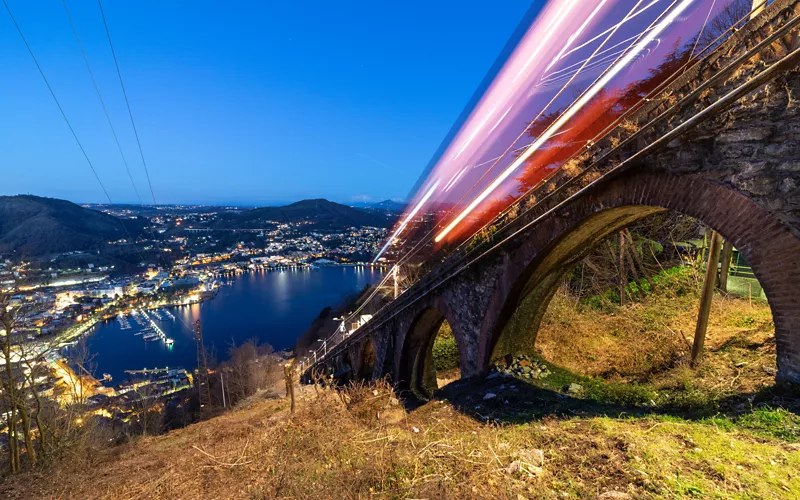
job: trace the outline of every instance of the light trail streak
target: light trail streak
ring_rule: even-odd
[[[572,72],[561,75],[549,77],[541,81],[535,88],[545,88],[553,86],[569,80],[579,73],[582,72],[587,72],[603,66],[611,62],[621,54],[623,54],[627,49],[627,48],[608,55],[602,58],[588,64]]]
[[[472,167],[474,169],[485,165],[493,162],[502,158],[506,153],[490,159],[483,162]],[[513,153],[517,153],[523,151],[535,142],[535,139],[534,141],[519,147],[510,151]],[[567,129],[552,135],[551,138],[569,132],[572,128]]]
[[[375,264],[377,261],[390,245],[405,228],[406,226],[413,218],[432,195],[441,181],[437,180],[428,191],[400,226],[390,238],[373,260]]]
[[[496,128],[505,118],[514,106],[512,104],[506,111],[497,121],[494,126],[490,129],[489,134],[491,134]]]
[[[552,98],[538,114],[536,117],[517,138],[501,157],[505,155],[518,140],[528,131],[535,121],[540,118],[577,76],[588,64],[591,60],[616,33],[617,30],[636,9],[640,5],[643,0],[638,0],[636,4],[632,7],[630,12],[626,15],[622,22],[617,25],[606,38],[594,51],[590,57],[586,59],[581,68],[578,69],[569,79],[564,85]],[[590,86],[596,82],[608,71],[608,67],[601,74]],[[479,181],[479,183],[488,172],[488,171],[483,175]],[[674,0],[673,4],[679,0]],[[496,163],[489,169],[490,171]],[[473,187],[477,186],[477,182]],[[587,92],[585,89],[583,93]],[[663,17],[664,13],[661,14]],[[472,188],[469,191],[471,192]]]
[[[468,168],[469,167],[464,167],[444,190],[445,192],[449,191],[452,187],[454,187],[460,178],[463,174]]]
[[[555,64],[559,61],[564,53],[569,47],[573,41],[577,39],[595,16],[605,4],[607,0],[601,0],[592,12],[584,21],[577,31],[570,36],[567,41],[558,54],[544,70],[543,73],[545,73]]]
[[[467,168],[468,167],[465,167],[460,170],[453,175],[450,180],[445,186],[443,190],[443,191],[447,191],[452,185],[454,182],[456,178],[461,172]]]
[[[623,57],[576,102],[566,111],[521,155],[508,167],[482,192],[442,231],[436,236],[435,241],[439,242],[479,205],[537,150],[548,140],[570,119],[582,108],[647,46],[651,42],[668,26],[675,21],[680,14],[687,9],[694,0],[683,0],[659,23],[627,54]]]
[[[586,46],[595,41],[614,30],[618,28],[627,22],[641,14],[653,6],[661,0],[652,0],[649,4],[645,6],[640,10],[628,16],[621,22],[611,27],[587,41],[571,50],[569,52],[565,53],[563,57],[566,57],[578,50]]]
[[[602,55],[612,50],[640,37],[645,33],[653,29],[653,27],[651,26],[642,32],[634,35],[611,46],[595,54],[598,56]],[[546,76],[542,77],[542,80],[546,80],[554,75],[562,73],[568,70],[579,66],[587,60],[585,59],[553,72]],[[614,55],[624,52],[625,48],[621,50],[616,52],[615,51]],[[605,60],[612,56],[608,55],[601,58]]]
[[[555,18],[551,23],[548,31],[541,42],[536,45],[533,51],[524,64],[511,81],[512,84],[524,73],[532,61],[533,61],[555,32],[557,28],[562,25],[567,15],[579,1],[577,0],[568,0],[566,3],[562,4]],[[453,158],[453,162],[461,155],[483,127],[488,119],[498,109],[496,104],[485,116],[482,121],[478,124],[476,129],[472,132],[469,138]],[[511,109],[512,105],[495,124],[490,131],[489,134],[499,125]],[[506,90],[500,101],[505,101],[509,94],[509,90]]]
[[[563,4],[561,10],[558,14],[556,20],[550,25],[550,29],[545,35],[542,41],[536,47],[536,48],[513,79],[511,83],[514,83],[525,71],[530,64],[538,55],[541,49],[546,46],[556,29],[562,24],[565,17],[577,2],[568,2]]]
[[[476,136],[481,129],[482,129],[486,122],[496,109],[496,107],[489,111],[484,118],[472,133],[468,139],[453,159],[457,159],[464,151]]]
[[[561,89],[550,101],[538,114],[534,120],[528,125],[523,133],[516,139],[518,140],[529,130],[531,125],[543,115],[549,107],[577,76],[589,63],[593,57],[595,57],[597,54],[610,39],[616,34],[617,30],[624,22],[636,9],[643,0],[638,0],[636,4],[632,7],[631,11],[627,14],[621,23],[618,23],[617,28],[614,28],[607,36],[605,40],[596,48],[591,56],[584,61],[582,67],[577,70],[569,79]],[[603,72],[589,87],[591,88],[593,84],[597,82],[610,70],[607,67]],[[675,3],[679,0],[675,0],[659,17],[659,20]],[[588,88],[576,99],[580,99],[590,89]],[[560,133],[555,133],[550,135],[550,139],[551,139]],[[545,132],[549,132],[552,125],[546,128]],[[508,150],[500,157],[502,158],[508,151]],[[650,25],[652,27],[657,21]],[[529,146],[537,141],[535,141],[527,146]],[[526,146],[520,149],[525,149]],[[570,127],[567,131],[572,129]],[[488,171],[483,175],[485,176]],[[478,184],[476,183],[473,188]],[[510,145],[509,149],[512,147]],[[483,176],[481,176],[482,181]],[[516,140],[513,142],[516,143]]]

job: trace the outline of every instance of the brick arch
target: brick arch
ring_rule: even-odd
[[[676,176],[648,173],[629,174],[600,186],[545,219],[516,247],[505,252],[502,281],[510,285],[496,289],[492,303],[500,306],[496,315],[484,325],[480,359],[481,371],[486,371],[492,355],[531,349],[542,317],[561,278],[597,244],[609,235],[653,213],[670,210],[695,218],[714,229],[731,241],[752,267],[768,298],[775,326],[779,380],[800,381],[800,264],[800,239],[774,215],[743,194],[726,185],[693,175]],[[520,318],[513,317],[523,300],[530,300],[534,310],[533,317],[526,318],[528,329],[520,328]]]
[[[358,362],[357,368],[354,375],[357,380],[369,380],[373,378],[377,357],[375,346],[371,338],[370,337],[366,337],[359,347],[357,356]]]
[[[436,300],[431,304],[423,306],[417,311],[409,325],[403,332],[403,336],[399,340],[401,345],[396,368],[396,379],[401,390],[408,390],[420,397],[429,398],[437,388],[436,372],[432,357],[432,350],[436,335],[443,322],[447,320],[455,337],[460,359],[463,360],[464,354],[461,337],[457,332],[458,328],[454,322],[449,308],[440,300]]]

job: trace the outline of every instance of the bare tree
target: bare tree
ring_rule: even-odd
[[[754,4],[753,0],[735,0],[729,4],[715,17],[709,21],[699,38],[698,45],[698,49],[712,48],[720,44],[735,31],[733,30],[727,31],[733,27],[737,28],[747,21]]]
[[[264,389],[280,381],[282,373],[277,357],[273,355],[272,347],[268,345],[259,345],[258,340],[252,339],[238,346],[232,346],[230,350],[230,359],[219,367],[225,378],[225,392],[227,400],[231,405],[250,396],[259,390]]]
[[[7,416],[7,430],[9,441],[9,469],[11,473],[18,472],[21,468],[21,443],[24,443],[25,451],[30,467],[34,467],[36,463],[36,452],[33,442],[30,411],[27,404],[26,396],[28,392],[28,378],[25,374],[20,360],[24,357],[20,347],[21,343],[18,339],[18,307],[12,305],[11,294],[7,292],[0,294],[0,324],[3,330],[0,345],[4,370],[1,376],[4,408]]]
[[[135,388],[135,398],[133,402],[133,406],[139,421],[142,435],[156,434],[160,433],[163,421],[162,414],[159,410],[158,405],[158,392],[152,383],[145,383]]]

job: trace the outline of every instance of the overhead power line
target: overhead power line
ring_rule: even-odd
[[[113,204],[108,192],[102,182],[94,166],[88,156],[84,148],[65,113],[56,95],[32,50],[18,23],[12,13],[8,5],[6,0],[2,1],[15,27],[26,47],[31,57],[59,110],[71,133],[74,139],[81,151],[95,177],[109,202]]]
[[[98,4],[112,54],[123,95],[125,100],[131,123],[134,133],[142,162],[145,172],[148,184],[154,204],[156,204],[156,201],[144,154],[132,112],[129,100],[126,92],[117,57],[114,48],[101,0],[98,0]]]
[[[87,70],[92,80],[93,86],[102,108],[112,133],[127,173],[139,203],[142,204],[142,200],[137,188],[119,140],[97,82],[93,72],[83,45],[78,34],[76,27],[67,5],[66,0],[62,0],[62,3],[74,34],[77,44],[83,57]]]
[[[96,170],[64,111],[32,49],[15,18],[8,5],[7,0],[1,0],[6,9],[16,29],[19,34],[49,91],[58,108],[74,139],[81,151],[86,161],[93,173],[110,205],[114,205],[114,203],[96,171]],[[122,218],[114,216],[125,233],[129,241],[135,242]],[[136,250],[142,261],[146,260],[140,249],[137,246]]]

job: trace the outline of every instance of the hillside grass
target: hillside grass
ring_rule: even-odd
[[[287,401],[254,398],[230,413],[160,436],[143,438],[107,451],[89,464],[75,464],[45,473],[15,477],[0,487],[3,498],[563,498],[591,498],[614,491],[614,498],[694,497],[741,498],[788,498],[800,496],[800,449],[796,435],[780,436],[786,413],[760,409],[738,420],[716,418],[697,421],[668,415],[552,415],[515,424],[479,419],[465,411],[458,403],[436,399],[412,411],[404,410],[387,384],[351,388],[344,393],[329,389],[304,387],[295,416],[289,414]],[[473,388],[480,397],[485,388]]]
[[[558,293],[544,319],[535,357],[548,366],[550,376],[530,381],[499,375],[483,381],[452,380],[429,401],[411,408],[384,381],[339,389],[307,386],[297,389],[297,413],[290,415],[288,402],[268,393],[257,394],[223,415],[161,436],[147,437],[110,449],[79,463],[62,464],[50,471],[13,477],[0,484],[0,498],[471,498],[800,498],[800,395],[797,388],[774,386],[775,346],[771,317],[767,304],[718,296],[714,301],[703,363],[696,371],[686,365],[688,331],[692,332],[697,302],[693,284],[684,293],[656,292],[641,295],[631,306],[595,308]],[[452,359],[450,348],[442,348],[440,360]],[[571,383],[581,386],[579,392],[568,392]]]

